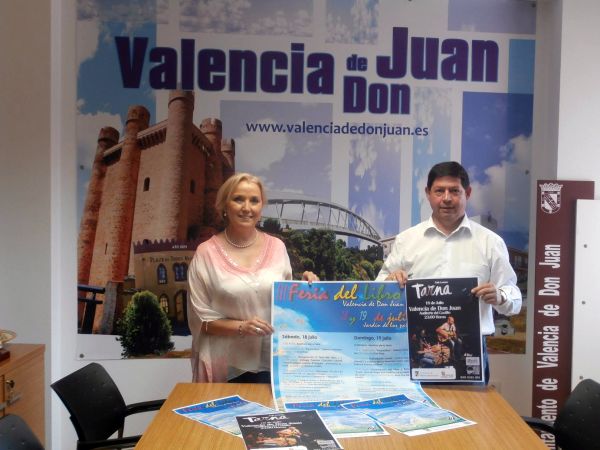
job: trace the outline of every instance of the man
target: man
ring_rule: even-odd
[[[493,308],[503,315],[517,314],[520,310],[522,302],[521,292],[516,285],[516,275],[509,262],[507,247],[502,239],[492,231],[468,219],[465,210],[471,191],[470,181],[466,171],[458,162],[438,162],[429,172],[425,192],[433,212],[429,219],[399,234],[396,238],[391,251],[376,280],[397,280],[402,288],[409,278],[478,277],[478,285],[470,291],[480,299],[480,314],[482,335],[494,334]],[[483,338],[485,382],[489,382],[489,367],[487,353]]]
[[[462,341],[458,335],[455,323],[454,317],[450,314],[444,323],[439,326],[436,330],[438,338],[438,342],[442,345],[446,346],[449,350],[451,359],[455,361],[459,360],[462,356]]]

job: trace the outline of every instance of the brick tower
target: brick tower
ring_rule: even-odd
[[[96,151],[92,167],[88,190],[80,226],[80,232],[78,242],[78,284],[88,284],[93,253],[93,249],[99,215],[106,172],[106,166],[103,161],[104,151],[112,147],[118,143],[119,139],[119,132],[115,129],[111,127],[105,127],[100,130],[98,138]]]
[[[190,183],[187,172],[188,160],[193,159],[186,154],[192,151],[192,139],[194,96],[190,91],[175,90],[170,92],[166,128],[163,124],[164,142],[158,145],[147,146],[142,153],[140,169],[140,180],[138,184],[134,223],[132,237],[133,242],[151,242],[161,240],[171,240],[182,241],[186,240],[188,211],[187,187]],[[196,171],[198,166],[196,161]]]
[[[200,130],[211,143],[212,151],[208,158],[206,170],[205,198],[204,217],[205,226],[216,227],[220,224],[222,218],[216,217],[214,206],[217,192],[224,180],[223,173],[223,155],[221,151],[222,131],[222,124],[219,119],[209,118],[202,121],[200,125]]]
[[[224,158],[227,164],[223,167],[223,180],[227,179],[235,173],[235,140],[230,138],[231,139],[223,139],[221,145],[221,150]]]
[[[147,109],[142,106],[131,106],[128,111],[124,136],[121,147],[116,149],[114,153],[109,155],[105,154],[105,163],[107,167],[101,204],[90,272],[89,283],[95,285],[103,286],[109,281],[122,282],[128,273],[136,190],[139,170],[141,149],[138,144],[137,134],[148,127],[150,115]],[[97,312],[96,318],[102,315],[102,306],[100,305]]]

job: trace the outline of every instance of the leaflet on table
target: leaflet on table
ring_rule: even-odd
[[[459,382],[484,382],[479,305],[479,299],[471,293],[471,289],[477,285],[477,278],[445,278],[443,279],[419,279],[409,280],[406,285],[406,292],[408,331],[410,346],[410,378],[414,381]]]
[[[173,409],[174,412],[190,419],[229,433],[236,436],[241,437],[241,433],[236,420],[236,416],[241,415],[271,414],[277,411],[257,403],[248,401],[238,396],[231,396]]]
[[[285,411],[299,411],[314,410],[318,411],[323,421],[336,438],[361,437],[387,435],[389,434],[377,421],[363,414],[344,408],[342,404],[358,401],[358,399],[307,402],[285,403]]]
[[[463,418],[450,411],[432,406],[410,399],[404,395],[371,399],[354,403],[342,404],[345,408],[363,413],[373,418],[382,424],[407,435],[412,436],[467,426],[476,423]]]
[[[273,392],[276,408],[283,409],[285,402],[316,401],[323,399],[366,398],[397,393],[401,386],[413,385],[409,382],[408,343],[406,328],[406,305],[403,293],[396,282],[313,282],[310,286],[307,282],[288,281],[274,283],[273,292],[272,322],[276,332],[272,335],[273,351],[272,366]]]
[[[316,410],[304,411],[280,412],[275,414],[243,415],[236,418],[245,443],[248,450],[261,449],[320,450],[324,449],[333,450],[343,448],[327,427]]]

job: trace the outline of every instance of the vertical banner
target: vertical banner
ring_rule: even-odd
[[[570,392],[572,337],[575,222],[576,199],[592,199],[594,195],[594,183],[590,181],[570,181],[542,180],[538,182],[536,231],[536,249],[533,350],[534,354],[532,388],[532,415],[553,422]]]

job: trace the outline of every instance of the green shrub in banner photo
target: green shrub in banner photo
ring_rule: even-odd
[[[174,348],[174,344],[170,340],[172,333],[171,325],[165,312],[161,307],[155,294],[149,291],[142,291],[135,294],[132,299],[126,307],[122,318],[118,320],[117,325],[118,340],[123,348],[122,357],[135,357],[153,355],[161,355]]]

